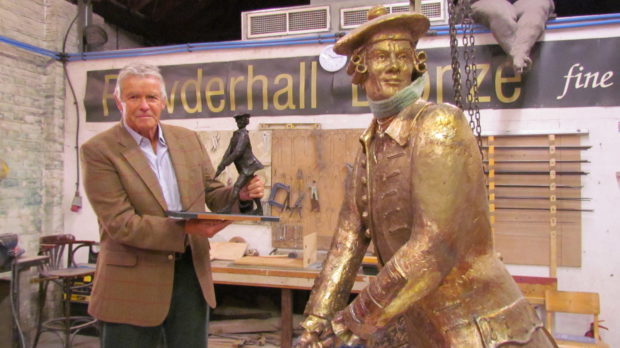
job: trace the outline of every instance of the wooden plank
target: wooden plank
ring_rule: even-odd
[[[204,212],[193,212],[171,211],[166,211],[166,215],[169,217],[181,219],[195,219],[218,220],[241,221],[266,222],[278,222],[280,221],[279,217],[275,216],[261,216],[257,215],[235,214],[227,214]]]
[[[209,243],[211,247],[210,252],[210,260],[235,260],[243,257],[247,248],[247,243],[221,242],[215,242],[213,241]]]
[[[516,282],[525,298],[527,298],[530,303],[535,304],[544,304],[545,300],[545,292],[548,290],[557,290],[557,278],[543,277],[521,276],[513,276],[513,278]]]
[[[247,319],[225,320],[210,321],[208,326],[209,334],[216,334],[214,335],[229,333],[239,333],[262,332],[273,332],[278,330],[280,325],[280,318],[261,319]]]
[[[295,258],[277,258],[258,256],[245,256],[234,261],[234,264],[239,265],[267,266],[272,267],[297,268],[303,268],[303,260]]]
[[[303,267],[307,267],[311,264],[317,261],[317,232],[313,232],[303,237]]]

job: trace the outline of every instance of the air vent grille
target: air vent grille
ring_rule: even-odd
[[[447,7],[446,0],[421,0],[421,12],[428,17],[432,25],[447,24]],[[341,14],[341,29],[352,29],[366,22],[368,10],[373,6],[363,6],[365,7],[347,8],[343,8],[340,10]],[[397,3],[393,4],[385,4],[390,13],[402,13],[410,11],[409,3]]]
[[[427,3],[426,6],[422,5],[422,14],[423,14],[430,18],[444,18],[444,16],[442,12],[442,3],[440,2],[433,2],[431,3]]]
[[[287,17],[285,13],[276,13],[278,14],[273,14],[258,16],[252,16],[250,22],[250,35],[253,36],[286,32],[287,24]]]
[[[297,7],[293,9],[282,9],[262,11],[256,11],[247,13],[247,38],[253,38],[290,35],[307,33],[322,32],[329,31],[330,16],[329,15],[329,6],[321,6],[319,7],[301,8]]]
[[[393,5],[395,6],[391,6],[390,11],[391,9],[390,13],[398,13],[409,12],[410,10],[410,9],[409,5]],[[424,6],[421,7],[424,8]]]
[[[291,32],[315,30],[318,31],[323,30],[328,27],[327,19],[328,17],[328,9],[319,9],[317,10],[294,12],[289,13],[289,29]]]

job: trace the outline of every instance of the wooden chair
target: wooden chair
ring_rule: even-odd
[[[79,267],[74,260],[75,252],[81,248],[90,248],[97,243],[93,241],[77,241],[73,235],[69,234],[48,235],[40,238],[39,254],[49,256],[49,262],[40,268],[38,324],[33,346],[35,348],[42,332],[49,331],[63,334],[64,347],[70,347],[74,336],[81,330],[88,327],[97,327],[97,320],[89,316],[77,316],[71,314],[72,295],[77,291],[90,287],[89,283],[84,282],[85,277],[92,277],[95,271],[94,267]],[[47,289],[50,282],[58,284],[62,290],[61,304],[62,310],[62,316],[42,321],[42,314],[46,301]]]
[[[600,306],[598,293],[584,292],[572,292],[566,291],[546,290],[545,295],[546,323],[544,324],[549,332],[553,332],[553,319],[554,313],[588,314],[593,316],[593,338],[583,336],[561,335],[553,334],[559,347],[587,347],[591,348],[598,347],[610,347],[607,344],[601,341],[599,331],[599,320]]]

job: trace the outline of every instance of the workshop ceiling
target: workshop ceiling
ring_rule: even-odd
[[[117,26],[129,32],[143,37],[145,46],[156,46],[187,43],[241,40],[241,12],[261,9],[292,6],[308,5],[311,0],[92,0],[93,12],[103,17],[107,23]],[[67,0],[76,4],[78,0]]]
[[[109,24],[117,26],[129,32],[144,37],[144,46],[157,46],[187,43],[228,41],[241,39],[241,12],[262,9],[292,6],[309,5],[311,0],[91,0],[93,5],[93,11],[104,18]],[[620,0],[591,0],[587,1],[567,0],[555,0],[557,17],[563,17],[589,14],[616,13],[620,12]],[[66,0],[75,4],[79,0]],[[394,0],[394,2],[402,2],[407,0]]]

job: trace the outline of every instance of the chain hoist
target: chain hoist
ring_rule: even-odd
[[[454,0],[449,0],[449,25],[452,73],[454,92],[454,98],[456,106],[466,111],[469,117],[469,125],[476,136],[480,151],[482,152],[482,145],[479,103],[477,73],[477,67],[475,63],[475,37],[473,33],[473,23],[471,4],[471,0],[460,0],[460,5],[456,5]],[[467,92],[465,103],[463,101],[463,97],[461,80],[462,78],[459,55],[457,32],[457,21],[460,17],[461,21],[464,64],[465,80],[465,85]]]

